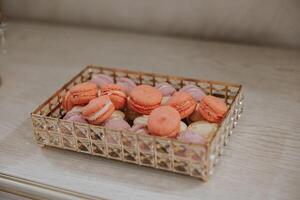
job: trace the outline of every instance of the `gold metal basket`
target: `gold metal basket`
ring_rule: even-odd
[[[88,66],[68,82],[37,108],[31,115],[34,137],[38,144],[44,147],[50,146],[85,153],[117,160],[174,172],[188,175],[199,178],[206,181],[213,172],[213,169],[223,151],[223,147],[227,144],[232,131],[241,115],[243,108],[243,99],[242,86],[238,84],[203,80],[198,80],[187,78],[170,76],[125,70],[92,66]],[[146,84],[154,86],[156,83],[167,82],[171,84],[178,89],[187,84],[194,84],[202,88],[207,93],[218,97],[224,99],[229,108],[225,118],[219,125],[217,130],[207,144],[191,144],[182,142],[175,139],[171,139],[147,135],[141,135],[136,133],[125,131],[119,131],[89,124],[78,123],[61,119],[66,114],[61,105],[63,99],[67,91],[72,87],[77,84],[90,80],[92,75],[99,73],[112,76],[115,81],[117,77],[128,77],[138,84]],[[113,141],[107,139],[108,134]]]

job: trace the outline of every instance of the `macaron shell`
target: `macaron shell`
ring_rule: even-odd
[[[205,119],[201,114],[199,111],[199,108],[200,104],[197,104],[197,105],[194,112],[190,115],[189,116],[188,118],[189,122],[204,121]]]
[[[112,77],[104,74],[93,74],[92,78],[90,82],[94,83],[100,88],[104,85],[114,83],[114,81]]]
[[[182,132],[186,130],[187,129],[187,125],[182,121],[180,123],[180,132]]]
[[[114,105],[116,110],[118,110],[124,108],[126,104],[127,98],[126,94],[125,93],[125,89],[121,86],[114,84],[107,84],[109,85],[104,85],[101,90],[101,95],[108,95]]]
[[[122,86],[125,90],[125,92],[128,96],[129,94],[136,86],[135,82],[130,79],[125,77],[120,77],[122,78],[117,78],[116,81],[117,83],[115,84]]]
[[[93,121],[91,121],[87,120],[92,124],[98,125],[100,124],[109,118],[110,118],[115,109],[114,108],[113,103],[109,108],[109,110],[95,120]]]
[[[78,114],[76,115],[74,115],[67,119],[67,120],[75,122],[84,123],[88,123],[84,118],[82,115]]]
[[[199,87],[195,85],[189,84],[191,85],[187,85],[181,88],[179,91],[187,92],[188,93],[193,97],[195,101],[200,102],[206,95],[204,91]]]
[[[180,114],[181,118],[183,119],[187,117],[195,111],[196,105],[194,102],[189,102],[190,104],[190,106],[183,110],[178,111],[180,112]]]
[[[70,89],[70,98],[73,104],[76,105],[82,105],[86,104],[91,100],[97,97],[98,89],[96,84],[90,82],[86,82],[74,86],[74,87]]]
[[[169,137],[175,137],[178,133],[180,129],[180,116],[177,110],[173,108],[170,106],[161,106],[152,111],[148,119],[148,126],[149,132],[153,135]]]
[[[156,84],[155,88],[156,88],[160,91],[163,96],[171,96],[175,91],[176,93],[176,89],[170,84],[166,82],[164,82]]]
[[[142,124],[134,124],[129,130],[129,131],[134,132],[140,134],[147,134],[145,135],[149,134],[149,132],[146,125]]]
[[[192,96],[188,93],[184,92],[176,92],[170,98],[167,103],[167,105],[169,105],[173,107],[180,113],[181,119],[185,118],[191,114],[192,113],[193,113],[196,107],[196,103]]]
[[[218,125],[215,123],[211,123],[204,121],[198,121],[200,122],[195,122],[191,124],[188,126],[188,130],[192,131],[197,134],[198,134],[207,139],[211,138],[216,131],[217,131]]]
[[[216,97],[209,95],[207,96],[203,99],[203,100],[205,104],[211,108],[219,115],[224,115],[227,111],[228,108],[227,107],[225,103],[220,99]]]
[[[203,144],[207,143],[207,139],[206,139],[202,136],[201,135],[194,132],[190,130],[185,130],[187,131],[180,132],[177,138],[178,140],[188,143],[199,144]]]
[[[147,85],[139,85],[131,91],[130,96],[131,101],[135,102],[136,105],[147,106],[160,105],[162,99],[162,95],[159,90],[151,86]]]
[[[68,112],[69,111],[74,107],[74,104],[72,102],[70,96],[71,98],[70,92],[67,92],[63,100],[62,105],[63,109]]]
[[[130,126],[125,120],[117,118],[113,118],[113,119],[106,120],[103,124],[104,127],[117,130],[126,130],[130,129]]]
[[[100,124],[111,116],[115,109],[114,110],[114,106],[107,95],[96,98],[90,101],[89,104],[82,108],[82,113],[85,118],[92,124]],[[109,104],[108,108],[107,106],[107,111],[106,111],[95,119],[96,120],[91,120],[87,119],[89,118],[102,109]]]
[[[148,124],[148,120],[149,116],[147,115],[142,115],[144,116],[140,116],[134,119],[133,123],[136,124],[140,124],[147,125]]]
[[[171,96],[165,96],[162,98],[161,105],[166,105],[170,97]]]
[[[128,108],[136,112],[141,114],[148,115],[152,112],[151,111],[160,106],[160,102],[159,104],[152,105],[150,106],[140,105],[135,102],[130,98],[128,98]]]
[[[101,109],[106,103],[110,101],[109,97],[106,95],[104,96],[102,96],[94,99],[90,101],[87,105],[82,108],[82,114],[85,116],[87,116],[91,114],[95,113]]]
[[[221,122],[228,108],[227,108],[226,104],[219,99],[215,97],[211,96],[206,96],[201,102],[199,108],[198,107],[198,111],[207,121],[211,122],[215,122],[217,123]]]
[[[80,106],[74,106],[71,110],[67,112],[65,116],[62,118],[67,120],[68,119],[74,115],[75,115],[81,114],[81,111],[82,107]]]
[[[111,118],[115,118],[124,119],[125,117],[125,115],[122,111],[116,110],[112,113]]]

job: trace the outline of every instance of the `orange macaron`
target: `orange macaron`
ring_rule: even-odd
[[[180,114],[181,119],[185,118],[194,112],[194,111],[196,107],[196,102],[190,94],[186,92],[177,92],[173,94],[167,102],[166,104],[171,106],[175,108]]]
[[[128,99],[128,108],[138,113],[148,115],[152,112],[151,111],[160,106],[160,104],[162,100],[162,95],[159,90],[151,86],[147,85],[139,85],[132,90]]]
[[[122,86],[115,84],[105,84],[101,89],[101,96],[104,95],[108,95],[110,99],[114,105],[116,110],[118,110],[124,108],[126,104],[127,98],[125,91],[125,90]]]
[[[62,102],[62,106],[64,110],[68,112],[69,111],[75,106],[72,102],[70,96],[71,98],[70,92],[67,92]]]
[[[91,100],[97,97],[97,95],[98,89],[96,84],[89,82],[85,82],[76,85],[69,90],[66,94],[63,100],[62,105],[63,109],[67,111],[69,111],[75,106],[82,106],[87,104]]]
[[[228,109],[225,103],[220,99],[216,97],[209,95],[207,96],[205,96],[200,103],[200,104],[197,110],[207,121],[212,122],[221,122]]]
[[[110,99],[109,96],[105,95],[100,97],[99,97],[92,100],[84,107],[82,109],[82,114],[83,116],[89,123],[97,125],[102,123],[103,122],[107,119],[110,118],[115,109],[113,104]]]
[[[150,134],[163,137],[174,138],[177,136],[180,130],[180,124],[181,118],[179,112],[174,108],[170,106],[160,106],[152,111],[149,116],[148,119],[148,129]]]

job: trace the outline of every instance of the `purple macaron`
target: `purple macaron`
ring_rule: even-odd
[[[95,83],[99,88],[100,88],[105,85],[114,83],[114,81],[112,77],[104,74],[93,74],[92,77],[91,82]]]
[[[139,134],[149,134],[148,130],[147,125],[143,124],[135,124],[128,130]]]
[[[131,127],[130,126],[125,120],[118,118],[111,118],[113,119],[106,120],[102,125],[107,128],[111,129],[120,130],[127,130]]]
[[[155,87],[160,91],[163,96],[171,96],[175,91],[176,93],[176,89],[170,84],[166,82],[162,82],[162,83],[155,84],[157,85]]]
[[[177,138],[178,140],[189,143],[198,144],[204,144],[206,143],[206,139],[202,136],[201,135],[196,133],[192,131],[187,129],[187,130],[184,131],[179,133],[179,136]]]
[[[132,89],[136,87],[136,86],[135,82],[130,79],[125,77],[120,77],[122,78],[117,78],[116,80],[116,84],[122,86],[125,90],[126,94],[129,95],[129,94]]]
[[[130,129],[130,125],[124,120],[119,118],[112,118],[107,120],[102,124],[105,128],[114,129],[119,131],[126,130]],[[108,134],[107,137],[107,142],[110,143],[115,144],[119,143],[117,138],[113,137],[113,136]]]
[[[189,84],[191,85],[187,85],[181,88],[179,91],[187,92],[188,93],[198,102],[200,102],[206,95],[204,91],[199,87],[195,85]]]
[[[66,120],[72,121],[75,122],[83,123],[87,123],[87,122],[83,117],[81,114],[81,108],[83,107],[79,106],[77,106],[73,107],[69,112],[67,112],[63,119]]]

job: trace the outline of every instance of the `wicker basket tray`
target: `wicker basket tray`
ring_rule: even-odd
[[[43,147],[50,146],[94,155],[136,164],[170,171],[188,175],[199,178],[206,181],[213,171],[213,169],[223,151],[223,147],[227,144],[233,128],[235,127],[243,109],[243,99],[242,86],[238,84],[213,81],[201,80],[148,73],[92,66],[88,66],[68,82],[37,108],[31,115],[34,139]],[[100,73],[109,75],[116,79],[116,77],[127,77],[139,84],[145,84],[154,85],[160,82],[168,82],[178,89],[187,84],[194,84],[199,86],[209,94],[222,98],[227,104],[229,108],[225,118],[207,144],[203,145],[199,144],[192,144],[181,142],[175,139],[169,139],[147,135],[141,135],[126,131],[118,131],[98,126],[87,124],[73,122],[61,119],[66,114],[61,105],[62,101],[67,91],[75,85],[90,80],[93,73]],[[108,133],[117,143],[110,143],[107,138]]]

